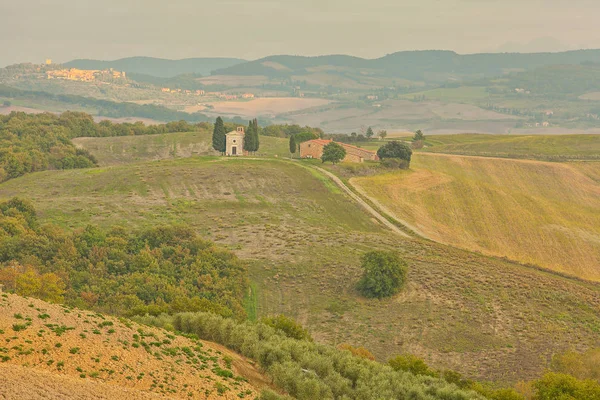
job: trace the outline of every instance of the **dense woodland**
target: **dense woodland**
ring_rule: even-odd
[[[67,231],[52,225],[39,226],[33,205],[24,200],[14,199],[0,204],[0,282],[5,289],[26,296],[40,297],[44,300],[125,316],[193,311],[210,311],[225,316],[244,318],[243,300],[248,284],[245,266],[233,254],[199,238],[192,230],[184,227],[159,227],[139,232],[131,232],[118,226],[106,231],[92,225],[76,231]]]

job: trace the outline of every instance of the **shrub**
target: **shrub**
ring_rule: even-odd
[[[293,338],[299,340],[306,340],[311,341],[313,340],[308,331],[301,326],[301,325],[291,318],[287,317],[283,315],[279,315],[274,317],[268,317],[262,318],[261,322],[268,326],[272,327],[281,331],[288,337]]]
[[[341,343],[337,348],[341,350],[346,350],[348,351],[355,356],[358,357],[370,360],[375,360],[375,357],[370,351],[363,347],[355,347],[351,345],[346,343]]]
[[[537,391],[533,400],[575,399],[596,400],[600,399],[600,384],[592,380],[579,380],[572,376],[566,374],[556,373],[547,373],[544,377],[534,383],[534,387]]]
[[[407,264],[395,252],[379,251],[372,251],[364,254],[362,258],[362,265],[364,272],[362,277],[358,284],[358,288],[361,293],[367,297],[372,298],[382,298],[391,296],[398,292],[404,283],[406,276]]]
[[[389,158],[381,161],[381,165],[386,168],[393,169],[408,169],[409,167],[409,162],[406,160],[395,158]]]
[[[431,369],[429,367],[423,360],[413,355],[409,354],[399,355],[389,360],[388,363],[394,370],[399,371],[406,371],[416,375],[432,376],[433,377],[437,376],[437,373]]]

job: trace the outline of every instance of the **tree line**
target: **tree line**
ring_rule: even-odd
[[[97,165],[97,161],[87,150],[78,148],[72,143],[71,139],[79,137],[101,137],[143,135],[163,133],[182,132],[205,130],[211,128],[209,123],[191,124],[185,121],[176,121],[160,125],[145,125],[141,122],[133,123],[113,123],[107,120],[96,123],[89,114],[78,112],[66,112],[60,115],[48,113],[34,114],[28,114],[21,112],[13,112],[8,115],[0,117],[0,182],[21,176],[28,173],[52,169],[62,169],[89,168]]]
[[[539,379],[531,382],[521,382],[514,388],[497,388],[489,384],[471,380],[452,370],[435,370],[418,357],[408,354],[392,356],[386,364],[376,362],[368,350],[346,344],[335,347],[315,343],[305,330],[289,318],[281,316],[266,318],[258,322],[236,321],[207,313],[182,313],[171,316],[137,317],[138,322],[196,335],[201,339],[217,342],[255,361],[269,375],[276,386],[293,398],[302,400],[325,399],[419,399],[449,399],[456,400],[479,399],[504,400],[540,400],[571,399],[600,400],[600,378],[593,374],[594,356],[598,354],[598,350],[582,354],[571,352],[553,357],[552,368]],[[280,400],[289,398],[266,390],[260,397],[265,400]]]

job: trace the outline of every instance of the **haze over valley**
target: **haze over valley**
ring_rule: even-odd
[[[27,1],[0,5],[0,196],[0,399],[131,399],[372,400],[600,400],[600,49],[597,2],[486,1],[408,2],[309,1],[133,2],[108,0],[99,4]]]

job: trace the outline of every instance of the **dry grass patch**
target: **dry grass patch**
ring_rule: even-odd
[[[164,330],[139,325],[127,320],[108,317],[97,313],[50,304],[39,300],[4,294],[0,299],[0,360],[4,366],[0,374],[16,373],[16,381],[9,385],[0,387],[0,393],[11,398],[23,391],[23,385],[32,386],[31,399],[43,389],[59,398],[65,387],[74,388],[75,393],[84,393],[88,389],[98,390],[98,398],[108,398],[120,388],[124,388],[136,398],[153,398],[153,394],[177,398],[214,399],[255,398],[259,390],[267,384],[261,374],[245,359],[216,344],[176,335]],[[14,366],[24,367],[30,374]],[[77,390],[77,381],[82,382]]]
[[[436,241],[492,255],[503,256],[526,263],[531,263],[586,279],[600,280],[600,185],[598,181],[600,163],[565,164],[455,156],[417,154],[414,158],[411,171],[353,179],[353,183],[382,204],[401,219],[405,220],[423,235]]]

